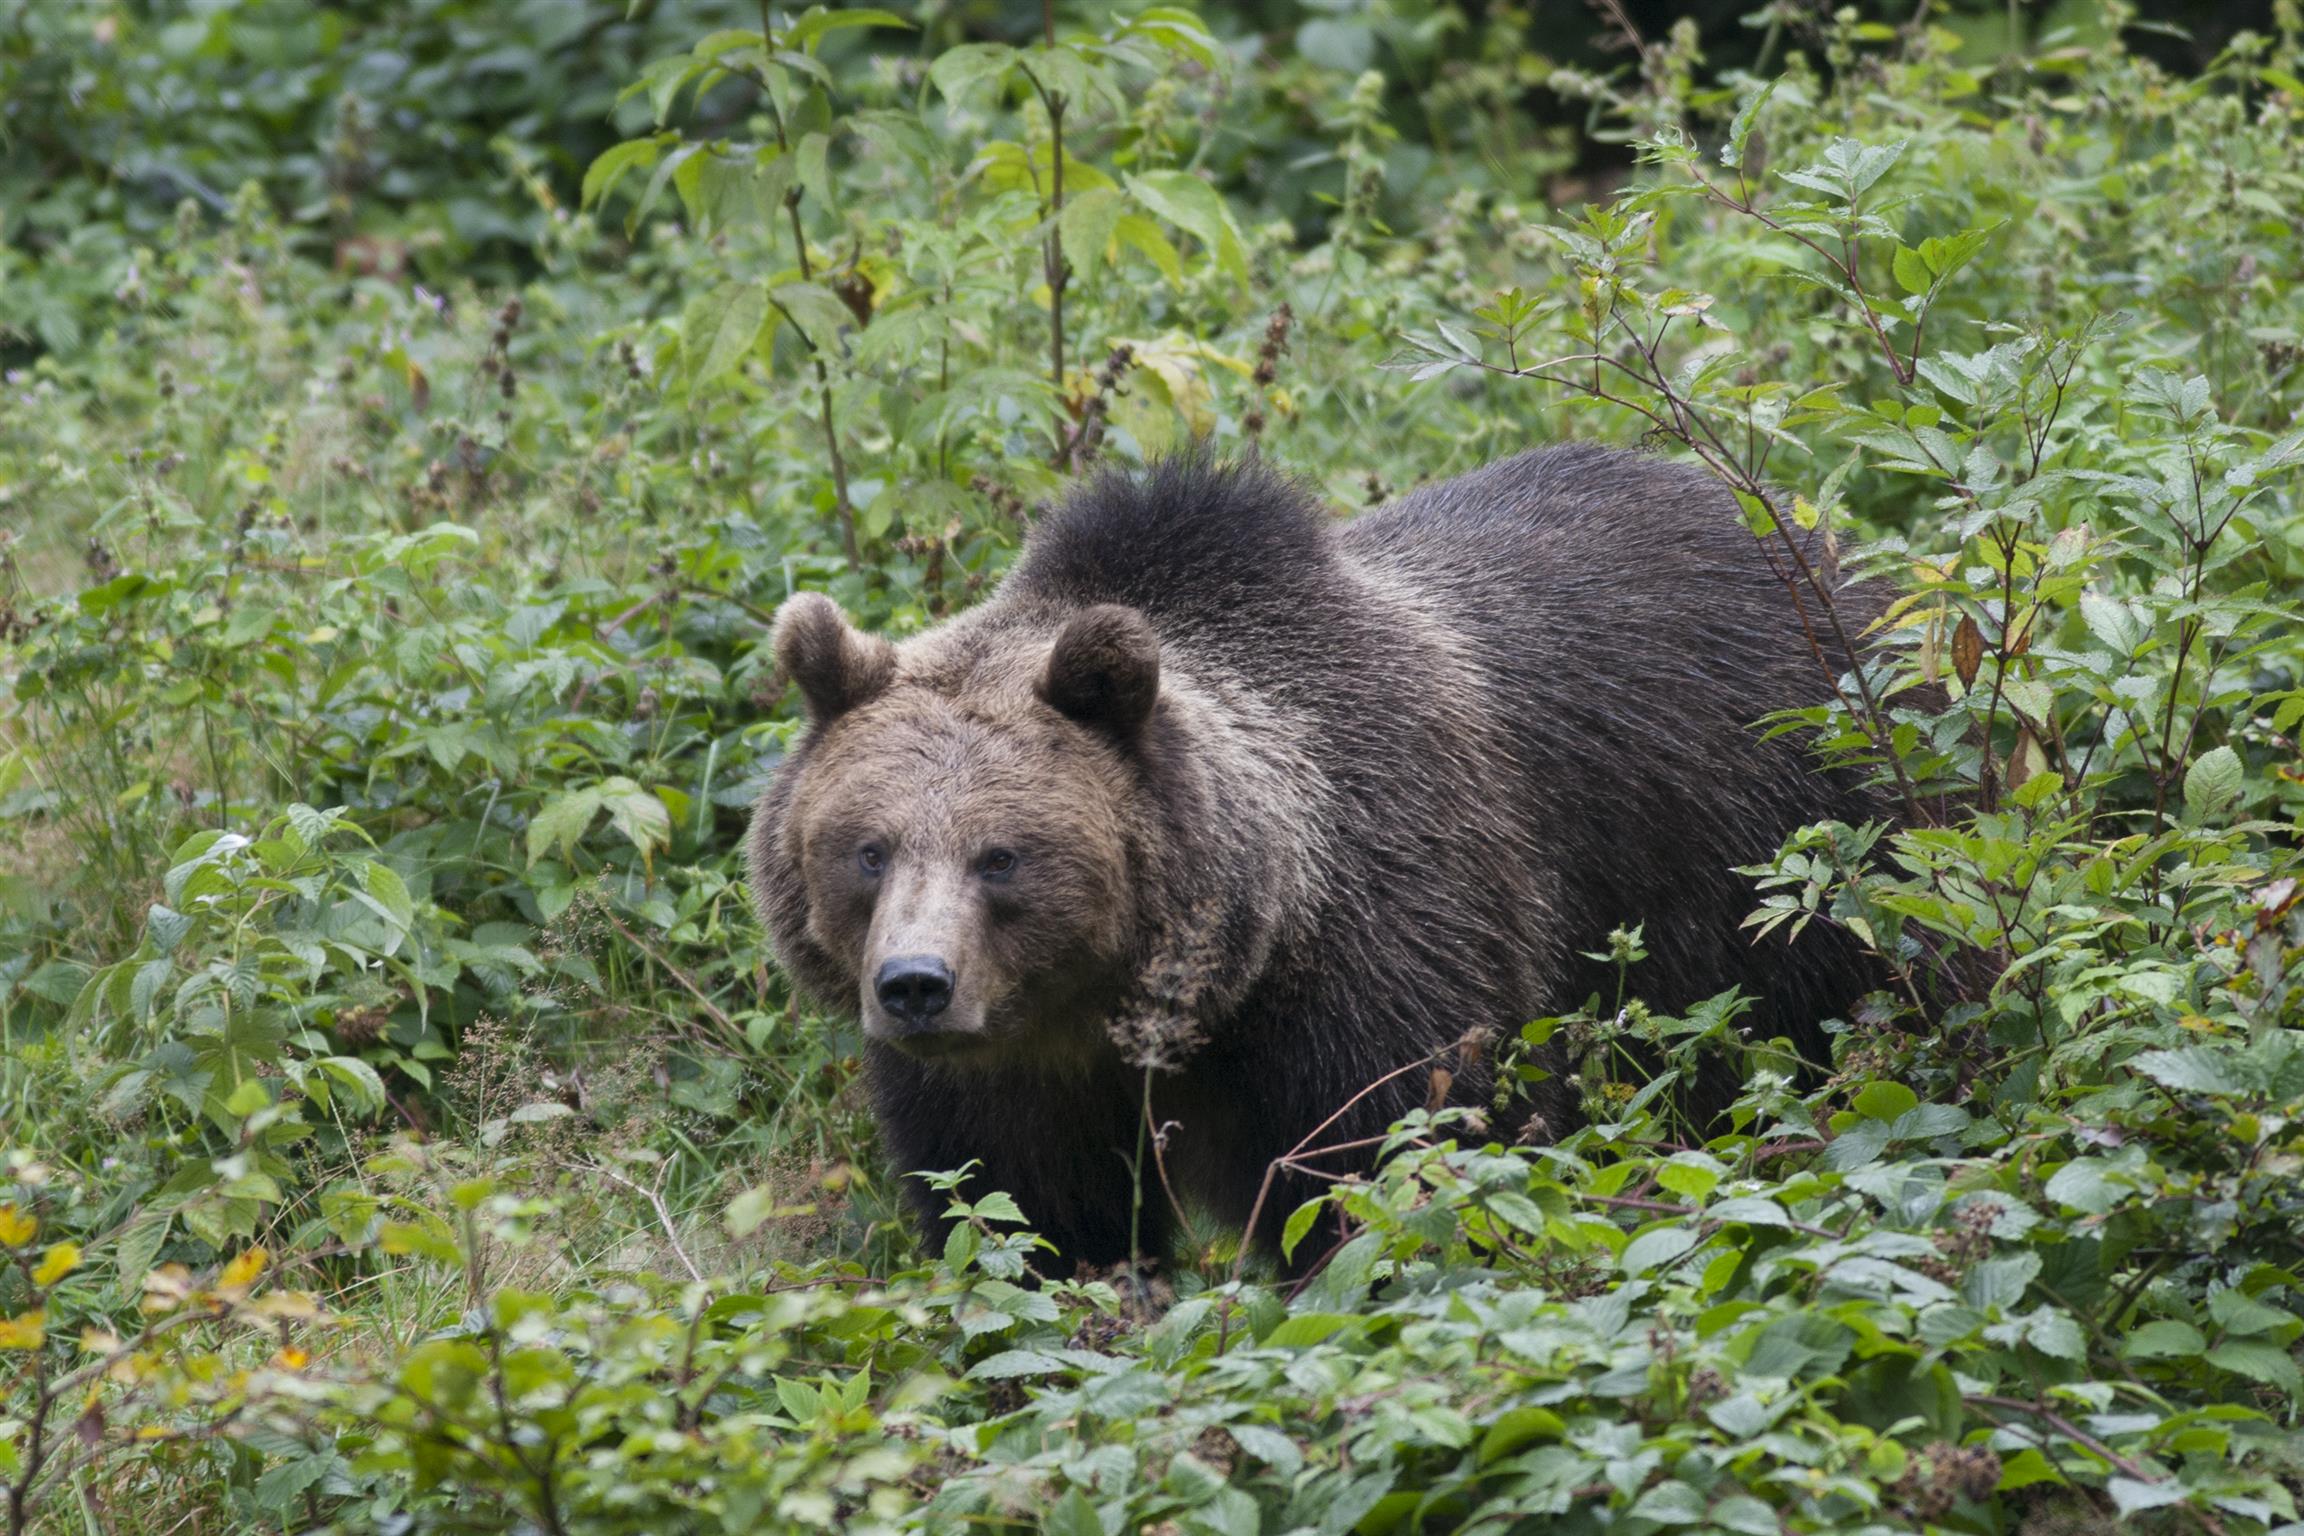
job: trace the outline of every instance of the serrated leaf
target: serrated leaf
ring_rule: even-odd
[[[1058,224],[1065,252],[1083,282],[1092,282],[1110,246],[1125,205],[1122,194],[1114,188],[1093,188],[1068,198]]]
[[[986,84],[1003,81],[1017,60],[1017,50],[1004,44],[984,43],[965,43],[942,50],[929,66],[929,79],[948,100],[958,106],[962,96]]]
[[[2160,1319],[2143,1325],[2127,1333],[2120,1343],[2121,1354],[2130,1359],[2197,1357],[2206,1350],[2206,1340],[2198,1329],[2178,1320]]]
[[[1212,185],[1192,172],[1165,169],[1127,178],[1126,186],[1137,201],[1158,217],[1190,233],[1207,247],[1225,273],[1240,282],[1246,282],[1246,267],[1228,203]]]
[[[766,296],[758,284],[729,283],[691,303],[683,314],[681,338],[682,353],[691,387],[702,387],[733,371],[754,349],[767,308]]]
[[[1896,281],[1908,293],[1916,296],[1928,294],[1935,280],[1919,252],[1909,247],[1899,245],[1894,254],[1892,269]]]
[[[286,1512],[305,1491],[320,1482],[330,1470],[333,1461],[327,1456],[306,1456],[272,1465],[256,1479],[251,1493],[259,1508],[277,1513]]]
[[[2256,1086],[2253,1076],[2231,1050],[2212,1046],[2197,1046],[2178,1049],[2145,1052],[2132,1059],[2131,1066],[2164,1086],[2177,1091],[2229,1096],[2252,1092]]]
[[[526,834],[528,864],[531,868],[546,852],[557,848],[563,861],[572,858],[575,845],[590,825],[600,807],[600,795],[596,789],[587,788],[566,792],[547,803],[530,821]]]
[[[778,41],[785,46],[810,49],[825,35],[838,30],[857,28],[889,28],[910,29],[914,24],[905,18],[884,10],[868,8],[813,10],[792,22],[779,34]]]
[[[1002,1379],[1059,1374],[1069,1369],[1065,1362],[1040,1351],[1013,1349],[996,1353],[979,1362],[967,1372],[968,1379],[981,1380]]]
[[[2181,1485],[2168,1480],[2148,1481],[2126,1476],[2111,1476],[2106,1483],[2106,1490],[2123,1516],[2185,1502],[2185,1492]]]
[[[601,807],[607,811],[611,825],[640,852],[645,863],[669,844],[672,822],[669,811],[658,796],[629,778],[619,776],[603,781],[597,790]]]
[[[346,1091],[358,1113],[374,1113],[390,1102],[382,1078],[368,1062],[349,1056],[328,1056],[315,1061],[315,1068]]]
[[[1078,1488],[1071,1488],[1050,1509],[1040,1525],[1043,1536],[1106,1536],[1095,1506]]]
[[[580,206],[590,208],[607,197],[624,175],[635,169],[645,169],[656,164],[670,140],[670,136],[658,135],[617,144],[597,156],[585,173],[580,190]]]
[[[1619,1268],[1626,1276],[1635,1276],[1679,1258],[1695,1247],[1699,1240],[1698,1234],[1684,1227],[1666,1226],[1645,1232],[1628,1244],[1619,1258]]]
[[[2202,818],[2221,810],[2238,799],[2242,788],[2244,766],[2238,754],[2230,746],[2219,746],[2199,757],[2186,773],[2182,791],[2187,811],[2195,818]]]
[[[2304,1390],[2304,1377],[2292,1353],[2284,1347],[2252,1340],[2224,1342],[2209,1350],[2204,1358],[2217,1368],[2272,1386],[2292,1396]]]

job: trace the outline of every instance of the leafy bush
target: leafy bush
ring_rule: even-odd
[[[306,166],[205,123],[180,150],[263,185],[157,222],[44,161],[10,163],[42,208],[29,335],[0,417],[6,756],[0,758],[0,1482],[15,1531],[159,1528],[181,1510],[225,1530],[1949,1530],[2296,1529],[2304,986],[2301,406],[2304,27],[2292,6],[2188,77],[2124,50],[2117,25],[1995,63],[1928,22],[1823,21],[1766,81],[1707,71],[1688,30],[1645,41],[1626,68],[1544,74],[1642,165],[1579,211],[1528,201],[1574,145],[1503,167],[1528,89],[1506,20],[1416,135],[1373,47],[1401,18],[1324,10],[1276,49],[1227,11],[1083,12],[971,41],[943,13],[658,14],[521,56],[538,104],[603,49],[654,39],[623,105],[493,192],[469,138],[429,162],[384,150],[415,219],[480,219],[409,277],[311,245]],[[956,1169],[932,1173],[965,1221],[940,1254],[905,1233],[858,1094],[855,1032],[802,1011],[768,961],[741,888],[743,813],[795,728],[759,644],[776,603],[806,585],[901,634],[968,602],[1070,473],[1203,439],[1294,468],[1347,510],[1546,439],[1587,434],[1691,456],[1721,476],[1818,625],[1851,621],[1789,533],[1814,528],[1899,595],[1873,661],[1785,721],[1897,787],[1913,827],[1811,827],[1754,872],[1756,941],[1835,923],[1878,950],[1894,984],[1853,1010],[1813,1072],[1740,1030],[1734,997],[1669,1018],[1639,1003],[1644,932],[1617,936],[1621,992],[1524,1030],[1496,1104],[1405,1121],[1380,1172],[1267,1221],[1317,1273],[1283,1284],[1205,1227],[1162,1267],[1041,1284],[1028,1212]],[[282,112],[312,124],[332,97],[323,20],[273,18],[168,66],[239,78],[232,50],[288,45]],[[1589,1125],[1532,1125],[1516,1090],[1545,1042],[1566,1041]],[[1701,1054],[1729,1056],[1746,1086],[1728,1129],[1681,1124],[1670,1083]],[[466,79],[482,34],[558,21],[445,6],[408,45]],[[154,89],[86,31],[71,68],[111,94]],[[457,263],[519,244],[526,275],[484,290]]]

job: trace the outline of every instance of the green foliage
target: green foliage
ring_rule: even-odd
[[[655,10],[572,33],[571,8],[417,6],[388,91],[321,17],[242,5],[165,23],[50,7],[1,50],[10,122],[0,549],[0,1478],[11,1529],[153,1529],[183,1509],[227,1530],[1763,1531],[2293,1529],[2304,1305],[2304,857],[2304,509],[2298,508],[2304,68],[2297,14],[2179,78],[2092,29],[2023,59],[1845,13],[1779,54],[1780,7],[1756,15],[1773,79],[1710,72],[1684,28],[1609,73],[1539,68],[1505,14],[1464,35],[1419,7],[1324,6],[1263,38],[1235,11],[1085,9],[974,37],[944,12]],[[1070,473],[1204,439],[1286,464],[1348,509],[1543,439],[1637,437],[1713,470],[1818,626],[1866,627],[1822,553],[1890,593],[1873,658],[1774,727],[1873,770],[1919,815],[1912,828],[1810,827],[1756,870],[1755,942],[1837,924],[1881,954],[1892,984],[1836,1025],[1830,1063],[1748,1035],[1734,995],[1667,1017],[1640,1002],[1648,929],[1613,937],[1616,990],[1505,1042],[1498,1101],[1404,1122],[1378,1175],[1258,1222],[1314,1273],[1284,1285],[1208,1230],[1162,1271],[1045,1282],[1030,1212],[958,1170],[927,1175],[957,1220],[941,1253],[917,1250],[867,1126],[853,1030],[803,1013],[769,963],[742,889],[743,814],[795,729],[761,646],[775,604],[806,586],[901,634],[967,603]],[[1567,158],[1521,100],[1540,82],[1643,164],[1580,211],[1524,203]],[[149,104],[249,78],[273,138],[226,112],[160,131]],[[1536,1125],[1517,1093],[1562,1044],[1590,1124]],[[1673,1087],[1706,1060],[1744,1082],[1728,1127],[1686,1125]],[[359,130],[364,181],[269,146]],[[146,160],[238,196],[151,197]],[[336,250],[402,241],[426,281]]]

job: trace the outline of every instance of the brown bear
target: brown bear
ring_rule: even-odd
[[[1724,489],[1701,472],[1628,453],[1572,446],[1512,458],[1344,522],[1275,471],[1185,458],[1089,481],[1033,529],[1017,562],[986,603],[899,644],[857,632],[824,595],[791,597],[774,624],[775,661],[803,692],[809,725],[757,808],[750,849],[754,888],[778,956],[817,1005],[861,1020],[878,1118],[899,1171],[981,1166],[972,1190],[1006,1189],[1070,1266],[1127,1258],[1147,1095],[1174,1193],[1236,1223],[1246,1219],[1270,1164],[1387,1072],[1440,1058],[1455,1102],[1485,1103],[1491,1066],[1451,1047],[1581,1005],[1609,976],[1589,958],[1615,926],[1646,923],[1639,995],[1674,1011],[1736,985],[1762,1002],[1746,1023],[1824,1060],[1820,1022],[1875,983],[1856,946],[1818,924],[1799,944],[1753,943],[1740,926],[1755,896],[1734,867],[1763,859],[1800,824],[1881,814],[1858,774],[1823,770],[1793,738],[1762,739],[1753,722],[1829,694],[1808,624]],[[1433,1091],[1430,1071],[1398,1075],[1320,1133],[1321,1143],[1372,1138]],[[1156,1187],[1141,1204],[1140,1251],[1161,1252],[1170,1211]],[[1281,1180],[1269,1208],[1280,1215],[1317,1185]],[[1575,1111],[1556,1080],[1545,1111],[1563,1128]],[[930,1227],[938,1201],[912,1181]]]

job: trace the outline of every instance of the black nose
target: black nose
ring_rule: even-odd
[[[947,963],[932,954],[894,957],[883,964],[875,979],[875,991],[882,1008],[895,1019],[920,1028],[949,1007],[953,991],[953,975]]]

